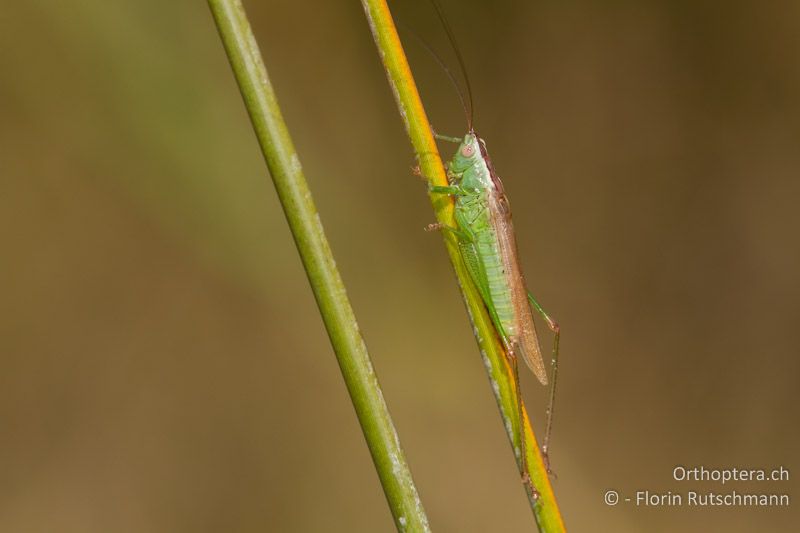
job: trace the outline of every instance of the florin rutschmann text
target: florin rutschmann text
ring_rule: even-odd
[[[638,507],[784,507],[790,506],[790,495],[785,490],[769,491],[754,490],[753,482],[777,482],[776,487],[782,487],[781,482],[789,481],[789,470],[782,466],[774,468],[707,468],[703,466],[688,466],[678,465],[671,471],[673,480],[682,484],[686,482],[696,485],[706,485],[710,483],[721,485],[734,482],[749,483],[748,488],[705,490],[693,485],[687,490],[662,490],[642,489],[622,492],[612,489],[605,491],[604,502],[611,507],[621,502],[631,503]]]

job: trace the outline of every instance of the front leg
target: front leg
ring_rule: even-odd
[[[433,135],[437,140],[441,140],[454,143],[459,144],[463,141],[462,137],[449,136],[437,133],[433,127],[431,127],[431,131]]]

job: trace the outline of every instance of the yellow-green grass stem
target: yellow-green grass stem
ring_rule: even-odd
[[[514,450],[520,472],[523,472],[523,460],[527,462],[527,469],[537,493],[526,490],[539,531],[550,533],[566,531],[548,474],[528,418],[524,412],[525,458],[520,458],[519,421],[514,374],[484,304],[461,258],[456,239],[448,232],[443,232],[446,247],[453,265],[503,420],[505,428]],[[361,0],[400,113],[417,157],[421,174],[429,179],[431,185],[447,186],[447,177],[427,117],[389,9],[385,0]],[[453,201],[445,195],[430,194],[437,221],[455,227]]]

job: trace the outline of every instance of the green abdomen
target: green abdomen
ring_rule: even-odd
[[[487,307],[495,309],[498,331],[507,339],[516,335],[512,294],[507,276],[500,255],[497,237],[493,226],[489,218],[490,214],[483,199],[478,197],[463,198],[456,210],[461,212],[459,218],[469,224],[461,224],[468,226],[468,232],[472,234],[475,257],[471,259],[477,263],[476,268],[469,268],[474,278],[485,278],[473,280],[480,289]]]

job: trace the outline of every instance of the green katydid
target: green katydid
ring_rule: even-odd
[[[541,315],[554,334],[552,358],[552,371],[545,435],[542,447],[546,468],[550,472],[548,452],[554,406],[560,333],[559,325],[549,316],[528,291],[520,268],[516,242],[509,205],[502,183],[494,169],[484,140],[478,136],[473,127],[473,110],[471,89],[465,66],[452,32],[438,3],[431,0],[434,6],[456,54],[467,88],[469,106],[453,76],[438,56],[434,55],[456,87],[467,117],[469,132],[462,138],[434,134],[435,138],[460,144],[457,151],[447,165],[448,186],[429,186],[430,192],[454,197],[454,215],[456,226],[430,224],[429,230],[439,229],[453,234],[457,240],[461,254],[472,281],[480,294],[504,348],[514,375],[519,421],[519,436],[523,482],[531,486],[526,461],[522,403],[519,387],[518,356],[522,357],[541,383],[547,386],[548,380],[531,309],[531,305]],[[532,494],[538,494],[531,485]]]

